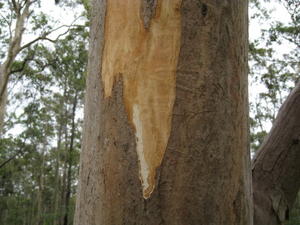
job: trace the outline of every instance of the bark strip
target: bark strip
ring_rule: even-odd
[[[105,40],[102,67],[102,77],[106,97],[111,95],[113,83],[121,76],[124,82],[124,99],[128,116],[135,131],[137,153],[139,158],[140,178],[142,184],[143,194],[143,198],[149,198],[155,187],[155,181],[156,171],[159,167],[163,158],[170,133],[173,106],[175,98],[175,74],[179,53],[181,29],[180,11],[178,10],[182,0],[159,0],[157,3],[156,13],[150,22],[149,28],[146,30],[141,19],[141,0],[133,0],[129,1],[119,0],[108,1],[105,23]]]

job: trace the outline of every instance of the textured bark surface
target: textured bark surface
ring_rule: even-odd
[[[128,87],[136,88],[134,80],[143,81],[145,86],[153,81],[147,81],[147,72],[138,75],[131,83],[127,81],[126,73],[116,66],[111,84],[111,92],[106,92],[105,82],[107,73],[103,74],[103,61],[105,57],[106,40],[108,8],[112,2],[127,3],[123,0],[93,0],[93,9],[89,65],[85,111],[85,119],[80,178],[75,220],[75,225],[195,225],[203,224],[220,225],[252,225],[250,179],[247,114],[247,0],[225,1],[208,1],[183,0],[177,7],[176,12],[180,18],[180,39],[179,52],[175,72],[174,101],[170,115],[170,129],[168,140],[160,163],[155,169],[154,187],[149,195],[145,195],[140,177],[141,163],[137,152],[139,144],[137,123],[132,122],[132,115],[128,106]],[[140,22],[144,25],[146,32],[161,33],[154,30],[150,22],[162,19],[167,23],[170,18],[159,13],[158,8],[164,0],[151,1],[141,0]],[[173,43],[169,42],[156,53],[160,61],[169,60],[159,55]],[[127,61],[131,56],[133,49],[129,48],[128,53],[113,60]],[[148,51],[153,51],[151,42],[139,56],[146,56]],[[147,87],[144,94],[142,89],[133,99],[138,99],[143,95],[149,95]],[[163,91],[165,87],[154,84],[153,92]],[[158,104],[152,107],[155,112],[162,110]],[[150,98],[145,98],[145,105],[152,105]],[[124,24],[118,29],[128,29],[129,24]],[[160,72],[162,81],[168,75]],[[121,49],[127,46],[116,43],[117,47]],[[123,35],[135,36],[129,31]],[[125,15],[124,9],[116,13]],[[118,61],[109,61],[114,65],[118,65]],[[133,63],[127,63],[125,67],[132,67]],[[172,4],[176,1],[164,1]],[[157,136],[154,141],[160,141]]]
[[[253,162],[253,180],[254,202],[254,225],[281,225],[289,216],[289,212],[291,209],[295,200],[300,187],[300,169],[299,167],[300,157],[300,84],[299,82],[280,109],[271,131],[263,143]]]

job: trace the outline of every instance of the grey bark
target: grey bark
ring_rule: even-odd
[[[11,0],[12,5],[13,5],[12,9],[16,17],[15,25],[14,29],[8,28],[14,30],[14,33],[11,35],[6,56],[3,63],[0,66],[0,137],[2,136],[3,132],[7,101],[8,95],[7,91],[7,87],[9,80],[10,75],[14,72],[21,72],[19,71],[12,71],[12,66],[18,54],[23,50],[30,47],[37,42],[41,40],[46,40],[54,42],[63,34],[57,36],[56,40],[52,40],[47,36],[55,31],[59,29],[64,26],[61,26],[50,31],[46,32],[29,42],[21,46],[22,38],[24,32],[26,28],[25,27],[26,20],[31,16],[32,12],[31,8],[38,0],[25,0],[19,1]],[[32,59],[28,58],[24,60],[24,67],[26,63]]]
[[[300,87],[300,81],[298,83],[287,99],[281,107],[269,135],[265,139],[261,147],[253,160],[253,168],[252,166],[253,176],[254,206],[254,224],[259,225],[280,225],[289,219],[289,212],[290,212],[300,187],[300,169],[299,167],[300,157]]]
[[[23,9],[22,9],[20,4],[14,1],[14,9],[17,17],[16,22],[14,35],[12,36],[9,44],[8,51],[6,58],[2,64],[0,66],[0,135],[1,135],[3,131],[5,111],[6,111],[7,97],[7,86],[12,65],[16,57],[20,50],[21,46],[22,37],[24,30],[24,25],[26,20],[30,14],[29,8],[32,3],[30,2],[32,1],[27,1]]]
[[[54,213],[56,217],[55,218],[53,221],[53,225],[59,225],[60,218],[59,216],[61,212],[57,209],[59,209],[60,198],[61,188],[60,189],[61,181],[61,176],[59,172],[61,156],[61,149],[62,131],[62,123],[60,122],[59,125],[57,139],[57,146],[56,150],[57,150],[56,154],[55,173],[55,191],[53,201],[53,213]],[[62,121],[62,113],[60,113],[59,120],[59,121]]]
[[[44,195],[44,184],[45,180],[44,175],[45,164],[46,148],[46,140],[44,140],[41,156],[42,157],[41,159],[40,170],[38,174],[39,174],[38,181],[37,201],[37,206],[35,219],[35,223],[36,225],[40,225],[43,223],[44,207],[43,203]]]
[[[252,225],[250,160],[248,144],[247,55],[248,25],[246,0],[226,1],[206,1],[184,0],[179,8],[182,19],[182,27],[180,52],[176,72],[176,94],[172,117],[172,126],[169,140],[162,164],[157,172],[155,189],[150,198],[144,200],[139,175],[138,157],[136,152],[135,131],[129,121],[124,102],[122,77],[115,82],[111,97],[104,99],[103,86],[101,78],[101,65],[104,40],[104,26],[107,1],[103,0],[94,0],[92,4],[93,12],[91,20],[91,37],[85,109],[83,145],[80,167],[80,180],[77,199],[75,221],[76,225],[187,225],[205,224],[216,225]]]
[[[70,203],[71,194],[72,190],[71,191],[72,185],[72,157],[73,159],[72,155],[74,151],[74,147],[75,131],[76,133],[75,126],[75,115],[78,101],[77,92],[74,97],[73,104],[71,119],[72,120],[71,129],[70,143],[68,151],[68,157],[67,161],[68,165],[67,172],[67,177],[65,199],[65,210],[63,222],[63,225],[68,225],[69,223]]]

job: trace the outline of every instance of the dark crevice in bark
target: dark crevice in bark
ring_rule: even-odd
[[[208,11],[208,6],[206,4],[202,4],[201,11],[202,16],[205,17],[207,15]]]
[[[155,15],[155,13],[157,5],[157,0],[142,0],[141,11],[141,19],[143,20],[145,29],[149,29],[151,20]]]

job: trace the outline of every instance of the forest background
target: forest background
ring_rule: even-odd
[[[77,181],[82,128],[85,81],[88,50],[89,16],[89,6],[87,1],[81,1],[11,0],[0,0],[0,127],[1,131],[0,148],[0,224],[11,225],[68,225],[73,223]],[[249,5],[250,19],[249,66],[249,77],[251,148],[253,156],[267,134],[280,107],[288,94],[299,80],[300,66],[300,4],[297,0],[269,1],[252,0]],[[300,225],[300,198],[298,197],[290,216],[290,221],[285,225]],[[1,119],[1,110],[5,116]]]

